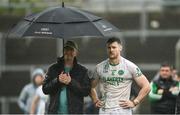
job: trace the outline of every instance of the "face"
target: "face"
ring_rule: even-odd
[[[172,71],[172,76],[176,76],[177,75],[177,71],[178,70],[174,69]]]
[[[65,48],[64,51],[64,58],[65,62],[73,62],[74,59],[77,55],[77,51],[75,49],[71,48]]]
[[[36,75],[34,80],[36,85],[38,85],[36,86],[42,85],[44,78],[40,75]]]
[[[172,72],[170,68],[171,67],[161,67],[160,70],[160,76],[165,79],[169,78],[172,74]]]
[[[122,51],[122,46],[116,42],[114,42],[110,44],[107,44],[107,51],[109,59],[117,59],[120,55],[121,49]]]
[[[180,75],[178,76],[177,74],[177,81],[180,82]]]

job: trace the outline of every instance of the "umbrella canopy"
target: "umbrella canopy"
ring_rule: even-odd
[[[94,15],[86,11],[81,10],[76,8],[68,7],[52,7],[54,8],[49,8],[37,14],[35,14],[27,16],[10,31],[8,37],[19,38],[28,38],[35,37],[42,38],[40,37],[47,38],[62,38],[62,39],[85,37],[85,36],[92,37],[107,37],[120,32],[119,29],[114,26],[104,19],[100,17]]]

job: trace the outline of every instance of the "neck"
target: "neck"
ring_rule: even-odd
[[[117,57],[119,58],[109,59],[109,63],[113,65],[118,65],[120,62],[120,57],[119,56]]]
[[[67,66],[68,66],[72,67],[73,65],[73,60],[71,61],[65,61],[64,65]]]
[[[171,80],[171,76],[167,77],[169,78],[162,78],[161,76],[161,79],[166,80],[166,81]]]

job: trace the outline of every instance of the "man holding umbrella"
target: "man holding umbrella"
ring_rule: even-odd
[[[88,76],[87,69],[78,63],[76,58],[78,49],[78,47],[76,43],[68,40],[64,46],[64,56],[60,58],[58,58],[56,63],[50,66],[46,75],[43,86],[43,92],[46,94],[50,95],[50,103],[48,109],[48,113],[53,114],[58,114],[56,113],[63,114],[79,114],[83,113],[83,106],[84,102],[83,98],[89,95],[91,87],[90,82],[90,80]]]

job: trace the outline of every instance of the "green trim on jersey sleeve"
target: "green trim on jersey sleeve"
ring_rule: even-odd
[[[158,91],[157,85],[152,82],[150,84],[151,90],[149,94],[149,97],[150,101],[154,101],[159,100],[162,98],[162,95],[157,94],[157,89]]]
[[[93,71],[91,79],[95,80],[99,80],[100,78],[100,77],[97,66],[96,67],[94,71]]]
[[[179,81],[176,85],[179,89],[180,91],[180,83]]]
[[[136,77],[138,77],[142,75],[142,72],[141,71],[137,66],[136,71]]]

